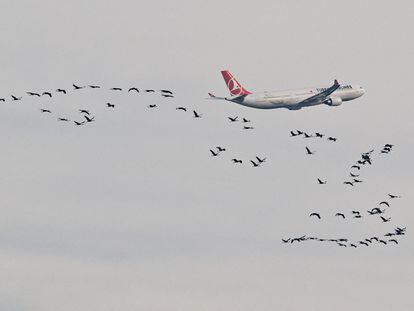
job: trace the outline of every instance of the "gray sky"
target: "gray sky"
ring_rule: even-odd
[[[47,1],[3,1],[0,32],[2,40],[1,53],[0,97],[70,87],[73,83],[102,85],[105,89],[71,92],[65,96],[0,103],[0,127],[2,158],[0,165],[0,249],[0,309],[16,311],[37,310],[275,310],[413,310],[411,295],[414,278],[414,242],[411,232],[414,222],[412,190],[414,168],[412,81],[414,47],[412,37],[414,6],[408,2],[359,1],[255,1],[248,4],[238,1],[174,1],[61,2]],[[368,92],[361,98],[338,107],[321,106],[292,112],[283,110],[261,111],[224,102],[205,101],[206,93],[228,94],[219,70],[228,68],[249,91],[278,90],[330,85],[335,78],[344,83],[362,84]],[[347,249],[320,243],[281,245],[281,237],[308,235],[356,239],[384,233],[396,226],[407,226],[407,233],[398,246]],[[403,195],[387,211],[393,223],[383,225],[373,218],[341,222],[332,215],[339,211],[366,210],[386,198],[388,192]],[[388,156],[374,155],[374,163],[360,174],[364,182],[354,189],[343,185],[351,166],[365,150],[379,149],[388,142],[396,145]],[[164,101],[156,96],[110,92],[109,86],[148,88],[172,88],[177,97]],[[316,130],[339,138],[337,143],[288,138],[290,129]],[[82,128],[56,122],[59,115],[79,119],[78,108],[89,108],[96,117],[96,122]],[[260,169],[230,164],[233,155],[247,160],[257,155],[267,156],[268,162]],[[227,121],[227,115],[251,118],[255,129],[248,133]],[[174,110],[180,104],[203,113],[202,120]],[[213,160],[207,150],[217,145],[228,147],[228,152]],[[307,216],[314,210],[325,216],[319,223]],[[318,152],[312,158],[304,154],[305,144]],[[315,183],[317,176],[329,180],[324,188]],[[39,107],[52,109],[53,115],[40,114]],[[103,104],[109,101],[117,105],[111,112]],[[160,106],[153,111],[145,107],[153,102]]]

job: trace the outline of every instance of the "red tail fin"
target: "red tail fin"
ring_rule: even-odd
[[[241,85],[233,76],[229,71],[225,70],[226,71],[221,71],[222,74],[226,84],[232,96],[246,95],[250,94],[252,93],[248,91],[241,86]]]

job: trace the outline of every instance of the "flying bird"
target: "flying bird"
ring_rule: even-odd
[[[387,242],[381,239],[380,238],[379,243],[384,243],[382,244],[387,245]]]
[[[174,93],[172,91],[163,89],[162,88],[161,92],[164,93],[172,95]]]
[[[383,222],[388,222],[392,219],[390,218],[392,217],[386,218],[382,216],[379,217],[381,218]]]
[[[266,158],[262,158],[262,159],[257,156],[256,157],[256,158],[259,164],[264,163],[266,160]]]
[[[398,244],[398,241],[395,239],[389,239],[388,242],[395,242],[393,243]]]
[[[350,186],[354,186],[354,184],[353,183],[349,181],[345,181],[344,183],[343,181],[343,184],[350,185]]]
[[[398,198],[401,198],[401,196],[390,194],[387,195],[391,198],[390,199]]]
[[[77,86],[76,84],[72,84],[75,90],[83,89],[85,87],[83,86]]]
[[[108,102],[107,104],[106,102],[107,107],[110,108],[114,108],[115,106],[115,104],[112,104]]]
[[[26,92],[26,94],[28,94],[30,96],[36,96],[40,97],[40,94],[39,93],[31,92]]]
[[[337,138],[332,137],[328,137],[327,140],[330,141],[336,142]]]
[[[282,239],[283,243],[287,243],[292,239],[289,238],[287,239]]]
[[[90,114],[89,110],[81,109],[79,109],[79,112],[82,113],[89,115]]]
[[[242,119],[243,123],[248,123],[252,121],[245,118]]]
[[[360,170],[360,166],[356,165],[352,165],[351,168],[354,168]]]
[[[150,108],[154,108],[158,106],[155,104],[151,104],[146,107]]]
[[[354,178],[353,181],[356,183],[361,183],[364,181],[357,179]]]
[[[243,129],[248,130],[255,129],[251,126],[244,126]]]
[[[100,88],[100,86],[96,85],[89,85],[89,87],[93,89]]]
[[[39,110],[43,113],[51,113],[51,111],[47,109],[41,109]]]
[[[95,119],[94,121],[95,117],[91,117],[91,118],[87,116],[89,115],[84,115],[85,118],[88,123],[91,122],[95,121]]]
[[[229,117],[227,118],[231,121],[229,122],[234,122],[238,121],[237,118],[238,120],[238,116],[234,117]]]
[[[84,121],[80,122],[78,121],[74,121],[75,125],[78,126],[82,125],[86,122]]]
[[[61,88],[57,89],[56,88],[56,92],[59,92],[65,94],[67,93],[65,89],[59,89]]]
[[[315,133],[316,137],[317,137],[321,138],[325,135],[318,132]]]
[[[387,201],[383,201],[379,203],[379,205],[383,205],[381,204],[388,206],[386,207],[390,207],[389,203]]]
[[[195,110],[193,110],[194,118],[201,118],[202,115],[197,113]]]
[[[360,174],[356,174],[350,173],[350,176],[355,178],[360,176],[358,175]]]
[[[225,150],[227,149],[222,147],[218,146],[216,147],[219,152],[222,152],[227,151]]]
[[[214,156],[218,156],[219,154],[219,152],[214,152],[214,151],[210,149],[210,151],[213,157]]]
[[[363,241],[359,241],[359,244],[366,245],[364,246],[369,246],[369,244],[367,242]]]
[[[70,120],[66,118],[63,118],[59,117],[58,120],[59,121],[69,122]]]
[[[111,88],[110,89],[110,90],[121,91],[122,91],[122,88],[118,87],[113,87]]]
[[[155,92],[155,90],[151,89],[146,89],[145,92],[147,93],[151,92]]]
[[[165,94],[161,94],[163,97],[168,98],[173,98],[174,96],[173,95]]]
[[[314,153],[314,151],[312,151],[307,147],[305,147],[306,151],[308,155],[313,155]]]
[[[326,181],[322,181],[319,177],[318,179],[317,177],[318,183],[322,185],[322,184],[326,184]]]
[[[294,137],[300,135],[292,131],[290,131],[291,137]]]
[[[5,99],[4,98],[0,98],[0,101],[5,102]]]
[[[132,87],[128,89],[128,92],[135,91],[138,93],[139,93],[139,92],[138,88],[134,87]]]
[[[320,214],[314,212],[309,215],[310,217],[314,216],[318,218],[318,219],[322,219],[321,218]]]
[[[44,95],[48,95],[46,96],[52,97],[52,94],[49,92],[44,92],[43,91],[42,96]]]
[[[345,215],[342,213],[336,213],[335,216],[339,216],[343,218],[344,219],[345,219]]]
[[[17,101],[22,99],[22,97],[18,97],[13,95],[11,95],[13,101]]]
[[[176,110],[181,110],[186,112],[188,110],[184,107],[177,107]]]
[[[238,164],[242,164],[242,160],[241,160],[234,158],[232,160],[233,163]]]
[[[249,161],[252,163],[253,167],[258,167],[261,166],[252,160]]]

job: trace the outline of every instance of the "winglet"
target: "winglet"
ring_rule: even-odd
[[[339,83],[337,79],[334,80],[334,85],[337,86],[339,86]]]

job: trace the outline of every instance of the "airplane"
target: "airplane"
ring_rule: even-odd
[[[209,99],[224,100],[236,103],[245,106],[254,108],[265,109],[286,108],[290,110],[298,110],[304,107],[314,106],[324,104],[331,106],[339,106],[343,102],[355,99],[363,95],[366,91],[360,86],[347,84],[342,86],[336,79],[333,85],[329,87],[313,88],[298,90],[271,92],[253,93],[245,89],[234,77],[229,71],[223,70],[221,73],[230,92],[231,97],[219,97],[209,92]]]

